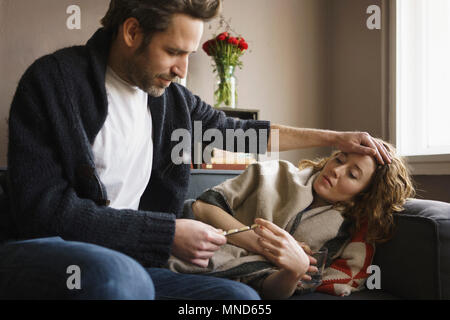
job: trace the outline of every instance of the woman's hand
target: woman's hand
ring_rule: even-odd
[[[316,259],[312,257],[313,252],[309,246],[306,243],[297,241],[299,242],[298,243],[302,248],[304,251],[308,256],[310,260],[310,266],[307,271],[307,272],[314,273],[318,272],[318,268],[313,265],[316,265],[317,264],[317,260]],[[307,281],[308,281],[312,280],[311,276],[307,275],[309,274],[304,274],[301,279]]]
[[[311,256],[313,252],[312,251],[310,247],[304,242],[302,242],[298,241],[298,243],[302,248],[305,252],[307,254],[310,256]]]
[[[291,273],[294,278],[299,279],[310,279],[309,275],[304,275],[308,271],[312,271],[317,270],[317,268],[309,265],[316,263],[315,259],[307,255],[298,242],[287,232],[273,223],[263,219],[259,218],[254,221],[261,226],[253,230],[259,237],[258,241],[263,250],[262,251],[263,255],[271,262],[281,269]]]

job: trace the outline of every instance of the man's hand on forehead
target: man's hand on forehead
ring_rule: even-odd
[[[391,163],[391,158],[387,150],[382,144],[365,132],[338,132],[337,135],[335,144],[338,149],[344,152],[352,153],[356,153],[368,155],[375,157],[378,163],[383,165]]]

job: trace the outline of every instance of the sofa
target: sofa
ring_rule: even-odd
[[[450,203],[429,200],[415,199],[409,199],[405,205],[405,210],[401,213],[395,215],[396,230],[393,238],[388,242],[377,245],[372,265],[378,266],[380,271],[381,288],[369,290],[368,288],[345,297],[339,297],[317,292],[301,295],[295,295],[289,299],[302,300],[325,300],[337,299],[342,300],[355,299],[362,300],[429,299],[450,299]],[[187,199],[194,199],[205,190],[241,173],[241,171],[220,171],[194,170],[191,174],[190,185],[188,190]]]
[[[295,300],[336,299],[344,300],[349,299],[391,300],[396,299],[450,299],[450,203],[427,200],[411,199],[406,203],[404,212],[395,216],[396,230],[394,237],[388,242],[377,246],[373,264],[379,266],[381,273],[381,289],[364,290],[354,293],[347,297],[338,297],[321,293],[312,293],[304,295],[295,295],[290,298]],[[186,199],[194,199],[205,190],[241,173],[241,171],[193,170]],[[8,206],[5,184],[5,169],[0,167],[0,241],[7,237],[8,231],[6,217]]]

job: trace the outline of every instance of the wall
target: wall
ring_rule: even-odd
[[[381,0],[225,0],[223,13],[227,19],[231,18],[232,28],[246,38],[250,45],[250,51],[243,56],[244,68],[237,71],[239,100],[238,107],[260,109],[261,118],[292,126],[368,131],[375,136],[382,136],[386,132],[382,96],[382,36],[380,30],[368,30],[366,26],[366,10],[369,5],[376,4],[381,6]],[[0,72],[2,79],[0,86],[0,166],[6,166],[7,138],[7,118],[11,101],[20,77],[28,66],[37,58],[65,46],[85,43],[96,29],[100,26],[99,21],[106,11],[110,0],[34,0],[0,0]],[[209,103],[213,103],[214,78],[209,57],[200,49],[191,57],[187,86]],[[419,196],[450,202],[447,192],[450,176],[439,176],[433,177],[419,176],[415,178],[419,188]],[[312,158],[329,153],[327,147],[307,150],[281,153],[281,158],[296,162],[301,158]],[[74,3],[81,7],[81,30],[67,30],[66,25],[66,8]],[[218,32],[217,20],[206,25],[202,43]]]
[[[231,18],[232,28],[249,42],[250,49],[242,58],[244,65],[243,69],[236,72],[238,83],[238,107],[245,108],[260,109],[260,119],[268,119],[275,123],[302,127],[327,128],[329,112],[325,93],[327,42],[327,0],[284,0],[280,1],[268,0],[225,0],[223,13],[227,20]],[[212,72],[211,59],[200,49],[201,53],[193,56],[190,63],[190,77],[187,81],[190,89],[212,104],[215,78]],[[279,157],[297,163],[300,158],[312,158],[329,153],[327,148],[284,152]],[[202,43],[222,31],[217,29],[219,23],[215,21],[206,26]]]
[[[416,198],[434,200],[448,202],[450,203],[450,175],[414,175],[414,180],[416,191]]]
[[[63,47],[85,43],[100,25],[99,21],[108,8],[109,0],[77,0],[0,0],[0,73],[2,77],[0,85],[0,166],[6,166],[7,146],[7,119],[11,102],[19,80],[26,68],[37,58]],[[70,14],[65,13],[68,5],[79,5],[81,9],[81,30],[67,30],[66,21]]]
[[[247,38],[252,49],[243,56],[244,68],[236,72],[239,89],[239,107],[259,109],[261,118],[292,126],[327,128],[329,112],[324,89],[326,78],[326,26],[327,0],[285,0],[281,1],[267,0],[225,0],[223,13],[227,19],[232,17],[232,28]],[[19,79],[25,70],[36,58],[60,48],[76,44],[84,44],[99,25],[99,21],[106,11],[109,0],[90,0],[0,0],[0,73],[3,77],[0,88],[0,166],[6,166],[7,138],[7,118],[11,101]],[[188,79],[188,87],[212,105],[214,81],[210,58],[201,51],[201,44],[198,52],[192,56]],[[81,7],[82,26],[81,30],[67,30],[66,25],[66,7],[74,3]],[[326,148],[281,153],[281,157],[296,163],[300,158],[317,156],[329,152]],[[216,29],[218,24],[216,20],[206,26],[202,43],[208,39]]]
[[[366,11],[370,5],[382,5],[380,0],[329,0],[329,37],[330,67],[328,74],[330,78],[329,89],[329,96],[331,116],[330,127],[335,130],[343,131],[350,130],[369,131],[373,136],[382,137],[381,88],[381,72],[382,68],[381,53],[381,30],[369,30],[366,25],[366,21],[369,16]]]

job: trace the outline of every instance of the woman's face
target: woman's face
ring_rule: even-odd
[[[346,153],[340,152],[328,161],[325,166],[315,180],[312,187],[319,197],[328,202],[332,203],[351,200],[356,195],[365,189],[368,185],[376,168],[375,160],[371,156],[352,153]]]

